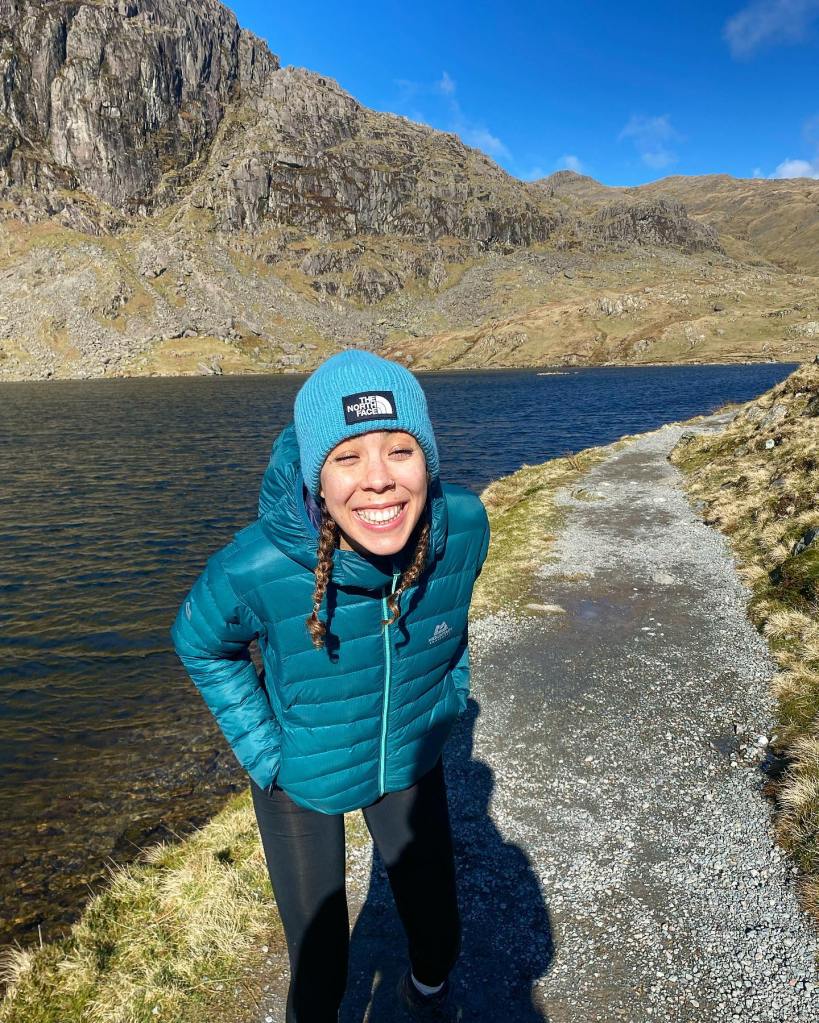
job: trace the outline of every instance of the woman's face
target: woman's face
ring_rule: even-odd
[[[320,474],[321,491],[328,511],[340,528],[339,544],[342,549],[355,550],[362,554],[391,555],[402,550],[420,517],[425,505],[427,494],[426,460],[415,436],[405,432],[380,430],[352,437],[340,442],[327,456]]]

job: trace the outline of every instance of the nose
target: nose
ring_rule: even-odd
[[[371,455],[368,460],[362,488],[367,490],[371,489],[380,492],[387,489],[394,488],[395,484],[390,472],[388,463],[381,454]]]

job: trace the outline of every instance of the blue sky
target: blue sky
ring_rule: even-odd
[[[750,3],[637,2],[619,6],[582,0],[557,3],[450,2],[352,3],[269,4],[256,0],[234,0],[228,4],[244,27],[265,38],[284,66],[293,64],[327,75],[366,106],[399,114],[458,135],[463,141],[484,151],[515,177],[531,180],[568,166],[610,185],[636,185],[672,174],[726,173],[738,177],[819,177],[819,0],[754,0]]]

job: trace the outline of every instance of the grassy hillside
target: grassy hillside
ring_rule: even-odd
[[[776,180],[760,179],[738,179],[725,175],[704,175],[700,176],[671,176],[630,191],[639,191],[640,195],[671,196],[684,203],[692,215],[705,220],[717,228],[726,247],[736,258],[751,258],[756,254],[791,272],[801,270],[813,275],[819,274],[819,181],[804,178]]]
[[[411,332],[395,330],[380,353],[418,369],[569,365],[628,365],[764,361],[804,361],[814,354],[819,336],[819,296],[815,279],[759,266],[749,266],[721,256],[689,255],[656,249],[633,250],[577,257],[571,270],[557,270],[546,253],[509,256],[470,269],[448,297],[450,311],[457,302],[474,313],[467,325],[445,329],[441,318],[420,304],[416,312],[418,328]]]

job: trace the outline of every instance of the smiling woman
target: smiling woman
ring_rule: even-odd
[[[171,630],[176,650],[250,779],[253,802],[272,885],[291,955],[287,1023],[336,1021],[347,980],[349,925],[345,888],[345,812],[360,809],[381,854],[407,936],[410,965],[399,983],[398,996],[410,1009],[434,1009],[442,1020],[449,997],[449,974],[460,953],[460,925],[442,751],[457,719],[465,711],[469,689],[467,618],[474,583],[488,552],[489,524],[481,499],[462,486],[440,482],[437,446],[422,388],[408,369],[367,352],[350,349],[325,361],[305,382],[296,396],[293,421],[276,438],[262,488],[259,518],[213,556],[181,607]],[[265,672],[261,681],[247,650],[257,639]]]
[[[388,556],[412,549],[410,566],[402,573],[399,585],[388,595],[387,604],[392,617],[382,624],[393,624],[398,617],[401,594],[418,581],[427,560],[430,523],[424,522],[416,529],[425,507],[430,477],[423,451],[413,435],[399,431],[372,431],[343,441],[330,452],[321,470],[320,479],[322,505],[320,525],[319,555],[312,611],[307,623],[315,645],[320,648],[325,638],[325,624],[317,617],[331,567],[331,553],[336,545],[343,550],[353,550],[364,556]]]
[[[410,433],[399,431],[373,431],[344,441],[330,452],[321,472],[321,496],[339,529],[341,548],[367,554],[387,555],[396,553],[404,547],[422,512],[426,501],[428,477],[425,458],[419,444]]]

